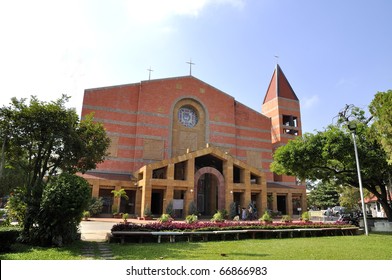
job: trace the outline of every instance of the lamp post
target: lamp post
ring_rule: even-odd
[[[359,184],[360,194],[361,198],[362,210],[364,222],[365,232],[366,235],[368,235],[367,219],[366,214],[364,199],[363,192],[362,182],[360,169],[359,160],[356,142],[356,129],[357,127],[355,123],[351,122],[347,125],[350,130],[351,131],[354,145],[355,154],[357,169]]]

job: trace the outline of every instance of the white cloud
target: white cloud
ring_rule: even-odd
[[[311,108],[316,105],[319,101],[319,97],[318,95],[315,95],[311,96],[305,96],[301,101],[302,106],[304,109]]]
[[[197,17],[206,6],[215,4],[226,5],[230,5],[236,8],[243,8],[245,1],[243,0],[164,0],[166,1],[158,0],[145,0],[141,1],[128,1],[126,4],[128,13],[130,17],[130,20],[139,23],[152,23],[161,22],[168,19],[173,16],[184,16]]]

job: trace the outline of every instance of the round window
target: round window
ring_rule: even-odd
[[[180,123],[186,127],[193,127],[197,124],[198,120],[198,116],[196,110],[192,107],[188,106],[184,106],[180,108],[178,112],[178,118]]]

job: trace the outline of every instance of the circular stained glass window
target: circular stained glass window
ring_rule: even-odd
[[[186,127],[193,127],[197,124],[198,120],[198,116],[197,113],[194,108],[193,108],[189,106],[183,106],[185,107],[181,107],[178,112],[178,118],[180,123]]]

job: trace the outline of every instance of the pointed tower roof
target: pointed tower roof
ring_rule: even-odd
[[[280,97],[281,97],[293,100],[300,101],[299,100],[287,79],[279,65],[280,64],[277,64],[273,74],[266,94],[264,99],[263,104],[275,98]]]

